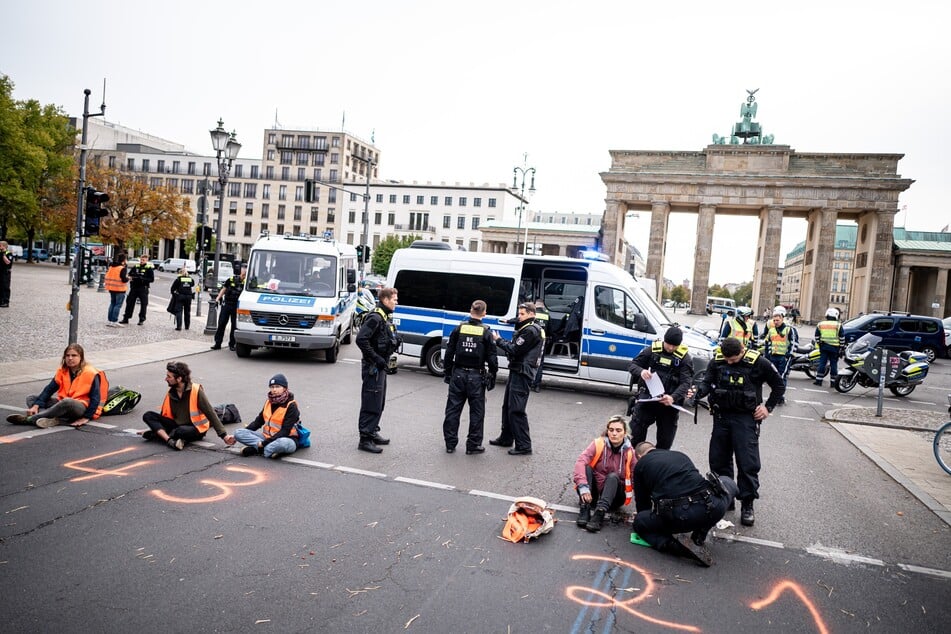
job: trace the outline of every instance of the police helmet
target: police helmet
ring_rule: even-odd
[[[832,307],[828,307],[826,311],[825,316],[827,319],[838,320],[840,314],[838,309]]]
[[[784,306],[779,305],[773,308],[772,315],[779,315],[785,317],[785,316],[787,312]]]
[[[752,313],[752,309],[749,307],[743,306],[737,308],[737,314],[744,317],[749,317]]]

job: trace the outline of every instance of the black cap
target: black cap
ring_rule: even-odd
[[[671,345],[678,346],[683,342],[683,333],[679,327],[673,326],[667,330],[664,336],[664,342]]]
[[[286,378],[283,374],[277,374],[272,377],[269,381],[268,387],[276,385],[282,386],[286,388],[288,387],[288,382]]]

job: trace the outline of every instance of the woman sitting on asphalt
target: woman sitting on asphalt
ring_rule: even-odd
[[[47,428],[63,424],[70,424],[75,427],[80,427],[90,420],[98,417],[105,400],[103,392],[104,383],[98,370],[86,362],[82,346],[74,343],[67,346],[64,351],[60,367],[51,381],[39,395],[27,397],[28,409],[25,414],[14,414],[7,417],[7,421],[14,424],[34,425],[41,428]]]
[[[293,394],[288,389],[288,382],[284,374],[276,374],[270,379],[267,400],[262,410],[247,427],[235,431],[234,438],[245,446],[242,451],[242,456],[262,455],[268,458],[274,458],[294,453],[297,448],[297,432],[296,425],[300,419],[300,413]]]
[[[615,415],[607,422],[604,434],[591,442],[578,458],[575,465],[573,477],[580,503],[580,511],[576,524],[592,532],[600,531],[606,512],[619,510],[621,506],[630,505],[633,498],[633,470],[636,460],[634,452],[627,435],[627,427],[623,416]]]

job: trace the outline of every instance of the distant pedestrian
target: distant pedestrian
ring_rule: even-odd
[[[105,276],[105,288],[110,294],[110,303],[108,311],[108,321],[106,325],[110,327],[123,327],[119,322],[119,316],[128,288],[128,276],[126,265],[127,256],[123,253],[118,253],[109,267]]]
[[[239,275],[233,275],[223,283],[216,297],[219,307],[217,327],[214,337],[214,343],[211,350],[221,350],[225,330],[230,320],[229,345],[229,350],[234,351],[236,343],[235,339],[236,317],[240,296],[243,289],[248,267],[242,266]]]
[[[9,307],[12,269],[14,257],[6,241],[0,241],[0,307]]]
[[[139,304],[139,314],[138,325],[145,323],[148,304],[150,284],[154,282],[154,267],[148,260],[148,254],[142,254],[139,259],[139,263],[128,270],[128,275],[130,290],[127,298],[124,316],[120,324],[127,325],[133,314],[137,300]]]
[[[165,380],[169,388],[161,407],[160,412],[148,411],[143,414],[143,421],[150,429],[141,433],[144,440],[157,440],[166,444],[171,448],[179,451],[183,449],[186,443],[202,440],[209,427],[213,426],[219,437],[228,445],[235,444],[235,438],[228,435],[203,389],[200,384],[191,382],[191,370],[184,362],[172,361],[167,364]]]
[[[242,450],[242,456],[262,455],[267,458],[276,458],[294,453],[298,446],[296,425],[300,420],[300,411],[293,394],[288,388],[288,381],[284,374],[276,374],[269,380],[267,400],[262,410],[253,421],[244,428],[237,429],[234,434],[234,439],[246,446]]]
[[[398,349],[401,342],[392,319],[393,312],[398,303],[398,291],[394,288],[383,288],[378,292],[379,300],[378,306],[367,314],[356,338],[356,343],[362,353],[361,374],[362,379],[361,396],[361,405],[358,422],[359,440],[358,449],[372,453],[382,453],[381,445],[389,445],[390,440],[380,435],[380,422],[385,405],[387,374],[395,373],[396,367],[389,368],[389,358]]]
[[[449,385],[443,428],[446,451],[452,454],[457,446],[461,412],[467,401],[469,405],[469,423],[466,447],[466,455],[483,453],[486,449],[482,446],[485,408],[485,392],[494,388],[498,366],[496,347],[490,328],[482,323],[488,305],[482,300],[475,300],[471,306],[468,320],[458,325],[450,334],[444,357],[445,383]]]
[[[190,330],[191,305],[195,294],[194,292],[195,280],[187,272],[186,268],[182,267],[179,271],[178,277],[173,282],[171,288],[171,292],[173,303],[173,311],[176,321],[176,331],[182,331],[183,321],[185,330]]]
[[[511,341],[503,340],[497,332],[493,333],[497,347],[506,353],[508,361],[508,376],[502,409],[501,433],[498,437],[489,441],[491,446],[513,447],[507,452],[511,455],[530,455],[533,451],[526,409],[530,393],[530,386],[540,363],[544,341],[544,333],[535,318],[535,305],[529,301],[518,305],[518,316]]]

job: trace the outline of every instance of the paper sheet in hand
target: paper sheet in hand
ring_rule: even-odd
[[[650,378],[645,381],[645,383],[652,397],[656,398],[662,396],[665,392],[665,390],[661,380],[657,373],[651,373]]]

